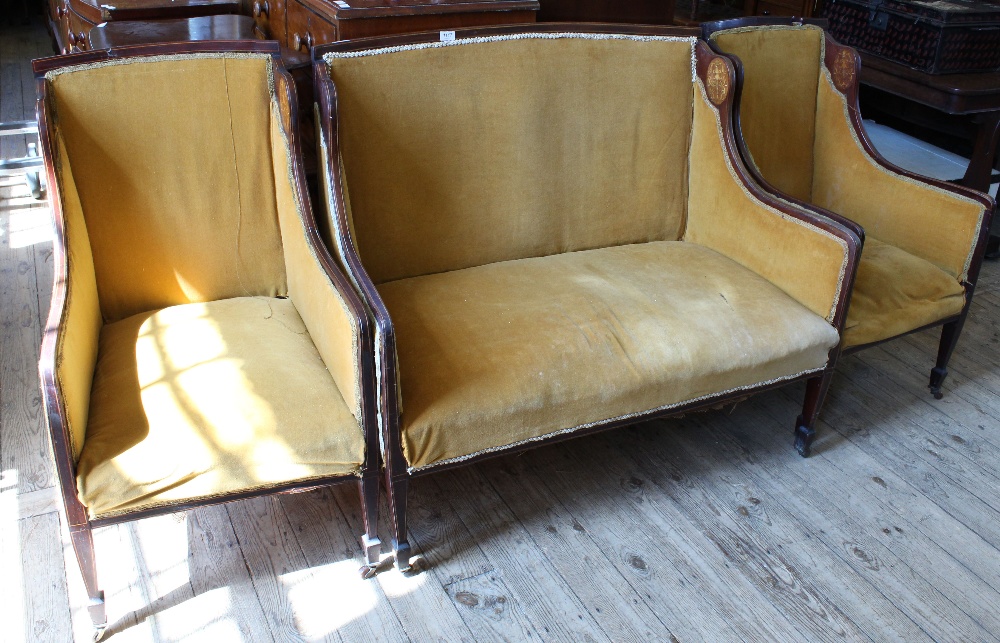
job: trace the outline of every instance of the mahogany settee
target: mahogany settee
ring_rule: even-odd
[[[91,617],[100,630],[107,621],[98,582],[92,528],[262,494],[297,491],[340,482],[359,484],[366,532],[362,539],[371,569],[380,557],[376,526],[379,486],[378,443],[373,414],[371,325],[361,302],[332,260],[316,231],[297,149],[294,92],[275,43],[249,41],[153,45],[36,60],[39,130],[49,178],[56,229],[54,291],[40,362],[44,399],[68,525],[90,600]]]
[[[314,52],[327,242],[375,320],[376,398],[397,567],[407,569],[410,555],[406,532],[406,491],[408,478],[582,434],[713,406],[788,382],[807,379],[806,400],[795,430],[797,448],[806,451],[838,351],[861,241],[853,229],[771,196],[756,186],[740,159],[728,120],[736,82],[732,64],[684,29],[598,25],[542,25],[457,31],[452,41],[435,33],[362,40],[319,47]]]
[[[872,146],[863,127],[857,101],[860,60],[854,49],[840,45],[823,32],[823,21],[786,18],[745,18],[702,25],[705,37],[716,51],[731,55],[738,69],[741,88],[734,115],[734,128],[742,156],[755,180],[773,195],[853,226],[866,237],[844,332],[844,352],[849,353],[938,325],[943,328],[937,358],[928,387],[940,399],[948,363],[968,314],[987,243],[994,202],[987,194],[915,174],[888,163]]]

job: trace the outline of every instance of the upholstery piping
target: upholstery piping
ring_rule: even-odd
[[[643,411],[623,415],[555,431],[547,434],[522,440],[506,445],[492,447],[470,454],[447,459],[418,467],[408,467],[407,471],[411,474],[444,465],[462,462],[483,455],[501,451],[589,428],[609,423],[627,420],[651,413],[663,411],[712,398],[742,391],[754,389],[785,381],[797,379],[810,374],[822,372],[826,367],[806,370],[795,374],[784,376],[753,384],[736,387],[719,392],[709,394]],[[734,404],[740,400],[733,400]]]
[[[477,37],[447,41],[436,41],[345,52],[329,52],[322,57],[328,66],[333,59],[363,57],[397,52],[465,45],[516,40],[539,39],[574,39],[597,40],[627,40],[641,42],[689,42],[691,49],[691,61],[692,83],[697,79],[697,61],[694,50],[698,37],[615,34],[568,32],[566,33],[524,33]]]
[[[205,52],[201,53],[177,54],[168,54],[133,58],[113,59],[63,67],[46,72],[44,78],[49,81],[62,74],[71,73],[111,66],[172,61],[196,59],[258,59],[265,58],[271,61],[272,55],[264,53],[240,52]],[[268,82],[273,96],[274,92],[273,70],[271,62],[267,64]]]
[[[723,155],[728,170],[733,179],[750,201],[769,212],[785,220],[807,228],[817,233],[832,239],[844,249],[844,256],[839,273],[837,289],[836,289],[830,311],[825,319],[832,323],[843,288],[850,253],[846,241],[835,235],[813,224],[788,215],[773,207],[764,203],[752,194],[734,170],[729,154],[726,151]],[[699,82],[698,85],[702,99],[711,109],[716,121],[717,127],[721,137],[723,131],[720,113],[712,104],[708,98],[703,83]]]

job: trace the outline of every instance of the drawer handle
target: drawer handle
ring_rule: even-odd
[[[765,10],[762,10],[761,14],[762,16],[766,16],[770,15],[770,10]]]
[[[87,41],[86,34],[82,31],[77,34],[77,45],[79,49],[84,50],[87,48]]]
[[[57,17],[61,18],[65,16],[67,11],[65,7],[61,5],[59,5],[56,9]]]
[[[71,31],[69,31],[67,39],[69,44],[71,45],[75,45],[76,43],[76,35]]]
[[[299,51],[304,47],[307,51],[311,49],[314,43],[313,36],[308,32],[303,36],[296,32],[293,36],[292,46],[294,50]]]
[[[266,0],[256,0],[253,4],[253,17],[259,17],[263,15],[268,18],[269,14],[269,2]]]

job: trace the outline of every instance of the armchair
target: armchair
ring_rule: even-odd
[[[337,43],[314,50],[321,170],[327,204],[324,238],[374,316],[377,390],[396,565],[406,569],[411,558],[406,533],[406,490],[409,478],[585,434],[719,405],[786,382],[807,379],[807,398],[795,428],[797,448],[806,450],[836,357],[861,240],[840,224],[769,196],[752,182],[737,155],[728,117],[733,96],[734,68],[686,29],[576,24],[457,30],[453,41],[423,34]]]
[[[929,389],[940,400],[949,360],[967,316],[984,253],[994,204],[989,196],[955,185],[920,176],[891,165],[880,156],[866,137],[857,103],[860,60],[854,50],[837,44],[822,30],[823,21],[779,18],[747,18],[703,24],[703,33],[715,51],[729,54],[742,69],[741,92],[733,115],[741,154],[758,183],[777,197],[851,224],[862,225],[867,235],[844,334],[844,353],[849,353],[931,327],[943,326],[936,363],[931,372]]]
[[[99,588],[92,530],[100,526],[258,495],[297,491],[342,482],[357,482],[362,500],[367,576],[377,561],[378,444],[371,403],[371,328],[362,304],[322,245],[313,221],[296,139],[294,91],[273,43],[249,41],[154,45],[36,60],[39,128],[49,180],[56,228],[54,294],[43,341],[39,372],[69,530],[90,599],[91,616],[99,631],[107,624],[102,592]]]

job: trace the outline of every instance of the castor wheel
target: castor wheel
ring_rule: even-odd
[[[96,627],[92,640],[93,643],[97,643],[102,640],[107,630],[107,625],[105,625]]]
[[[943,399],[943,383],[948,374],[948,370],[945,368],[936,367],[931,370],[930,382],[928,386],[933,397],[938,400]]]
[[[811,450],[811,445],[816,433],[815,429],[809,428],[798,423],[795,432],[795,448],[799,455],[805,458],[809,457]]]
[[[362,566],[359,570],[362,579],[367,580],[375,577],[377,573],[377,564],[373,564],[371,565],[367,564]]]

